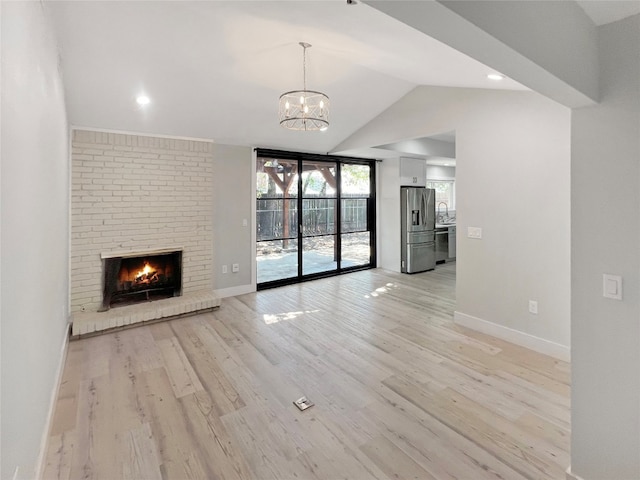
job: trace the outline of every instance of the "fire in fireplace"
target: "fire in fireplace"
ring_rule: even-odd
[[[182,284],[181,280],[182,258],[182,251],[172,251],[172,252],[124,257],[115,257],[105,258],[103,263],[104,279],[103,301],[101,311],[108,310],[110,307],[181,295]]]

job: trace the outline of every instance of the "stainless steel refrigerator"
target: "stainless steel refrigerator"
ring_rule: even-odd
[[[435,190],[421,187],[401,187],[401,272],[406,273],[415,273],[434,269],[436,264],[435,239]]]

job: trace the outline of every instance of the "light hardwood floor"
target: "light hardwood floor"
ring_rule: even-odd
[[[455,264],[447,264],[434,271],[411,276],[372,270],[225,299],[218,311],[71,342],[49,441],[45,478],[155,479],[506,479],[562,479],[569,461],[569,364],[454,325],[451,319],[455,304]],[[304,394],[316,405],[301,413],[291,402]]]

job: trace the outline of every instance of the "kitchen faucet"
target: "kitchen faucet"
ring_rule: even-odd
[[[448,210],[448,206],[446,202],[439,202],[437,206],[437,214],[438,218],[442,219],[439,208],[441,207],[439,206],[443,204],[445,205],[446,213],[446,218],[450,217],[449,216]]]

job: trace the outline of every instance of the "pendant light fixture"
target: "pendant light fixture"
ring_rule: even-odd
[[[304,42],[298,43],[303,49],[303,89],[284,93],[280,96],[279,103],[279,120],[281,125],[287,129],[307,131],[323,131],[327,129],[329,125],[329,100],[328,96],[321,92],[306,89],[306,50],[312,46]]]

